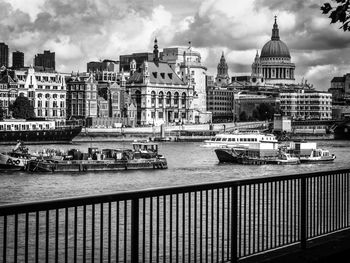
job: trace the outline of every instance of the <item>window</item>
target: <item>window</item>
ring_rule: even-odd
[[[163,119],[163,112],[158,112],[158,117],[159,119]]]

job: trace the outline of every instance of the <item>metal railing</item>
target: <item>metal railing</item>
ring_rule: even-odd
[[[305,249],[308,240],[349,227],[350,197],[349,185],[350,169],[295,175],[271,177],[152,190],[54,200],[47,201],[0,206],[0,261],[5,262],[169,262],[213,262],[234,261],[263,252],[298,243]]]

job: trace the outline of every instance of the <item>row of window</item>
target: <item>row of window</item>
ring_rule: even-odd
[[[52,109],[52,114],[51,116],[54,117],[65,117],[65,110],[58,110],[54,109],[53,111]],[[45,110],[39,109],[37,111],[37,116],[40,117],[46,117],[50,116],[49,113],[49,110]]]

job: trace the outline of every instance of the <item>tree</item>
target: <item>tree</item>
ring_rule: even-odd
[[[12,115],[14,118],[18,118],[25,119],[35,118],[35,115],[33,106],[31,106],[29,101],[27,97],[22,96],[18,96],[12,105],[10,105],[10,111],[12,111]]]
[[[341,28],[345,31],[350,31],[350,0],[331,0],[331,1],[336,3],[337,4],[333,7],[330,3],[324,3],[324,4],[321,8],[323,14],[327,14],[330,13],[329,18],[331,19],[331,23],[336,23],[338,22],[342,24]]]
[[[3,120],[4,116],[4,110],[1,108],[1,104],[0,107],[0,120]]]
[[[270,120],[268,119],[273,119],[273,118],[275,111],[274,107],[271,104],[263,103],[256,107],[256,111],[258,112],[258,119],[261,121]]]
[[[240,121],[247,121],[247,115],[245,111],[244,111],[240,113],[239,117]]]

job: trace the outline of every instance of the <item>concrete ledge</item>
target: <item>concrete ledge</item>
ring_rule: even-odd
[[[300,248],[300,244],[298,244],[272,251],[263,253],[259,255],[253,256],[239,260],[239,262],[250,263],[256,262],[273,263],[281,263],[279,262],[287,263],[306,262],[310,263],[343,262],[350,262],[350,230],[346,230],[339,232],[335,233],[312,240],[307,242],[307,247],[304,251]]]

